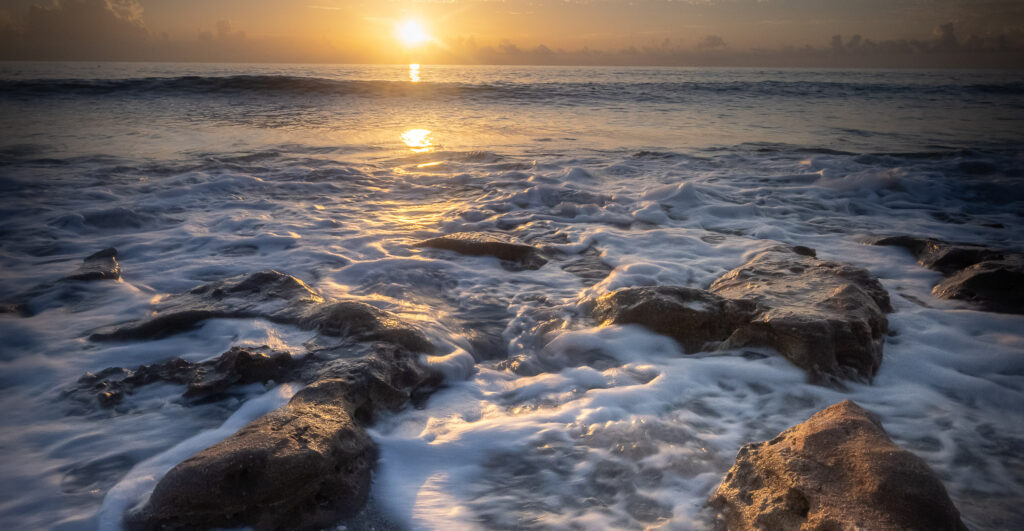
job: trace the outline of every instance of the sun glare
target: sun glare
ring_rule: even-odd
[[[431,38],[421,23],[415,20],[408,20],[399,24],[397,28],[397,34],[400,40],[407,46],[415,46],[423,44],[431,40]]]

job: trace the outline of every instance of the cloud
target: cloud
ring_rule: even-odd
[[[727,46],[727,45],[723,38],[717,35],[708,35],[701,41],[695,46],[699,49],[709,49],[722,48]]]
[[[0,56],[7,59],[126,60],[145,58],[148,32],[142,22],[142,8],[135,0],[58,0],[50,6],[30,5],[21,20],[11,18],[7,28],[0,37]]]

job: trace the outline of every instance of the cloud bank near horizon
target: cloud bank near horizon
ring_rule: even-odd
[[[327,2],[288,12],[294,19],[269,26],[258,19],[217,18],[229,11],[205,9],[179,13],[149,9],[138,0],[13,0],[7,9],[0,10],[0,60],[29,60],[368,63],[389,63],[547,65],[726,66],[902,67],[1024,67],[1024,4],[1019,2],[984,0],[974,3],[975,11],[949,11],[955,18],[933,26],[924,36],[876,37],[867,31],[827,35],[820,29],[807,32],[806,41],[781,39],[767,29],[755,35],[741,29],[782,24],[778,21],[737,15],[733,23],[690,25],[678,30],[635,31],[645,26],[626,20],[621,33],[577,31],[554,36],[540,31],[524,32],[525,23],[506,31],[454,31],[417,50],[405,50],[391,41],[389,19],[375,18],[363,2]],[[447,21],[445,9],[464,15],[473,6],[482,25],[494,4],[479,1],[431,3],[433,17]],[[614,0],[577,0],[577,8],[595,17],[584,28],[607,29],[599,17],[622,6]],[[718,3],[723,11],[748,3],[743,0],[728,2],[693,2],[686,5],[707,9]],[[279,9],[281,2],[254,0],[253,9]],[[508,19],[536,16],[537,12],[498,12]],[[666,2],[639,2],[653,10],[666,10]],[[785,6],[807,0],[777,0],[780,16]],[[962,2],[947,0],[926,3],[962,7]],[[813,21],[792,19],[797,27],[813,27]],[[326,25],[332,20],[323,13],[336,17],[337,33]],[[302,22],[309,16],[311,30],[303,31]],[[397,17],[407,16],[408,11],[397,10]],[[867,29],[883,28],[880,22]]]

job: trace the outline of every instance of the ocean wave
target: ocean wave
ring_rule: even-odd
[[[0,96],[12,98],[30,98],[60,96],[126,96],[139,95],[184,96],[245,93],[251,94],[383,97],[471,97],[523,100],[532,102],[561,99],[607,100],[658,103],[680,103],[695,95],[710,93],[827,98],[836,97],[908,94],[947,96],[986,94],[1024,95],[1024,83],[1015,82],[980,84],[940,84],[864,83],[761,80],[755,81],[617,82],[574,82],[530,83],[496,82],[484,83],[428,82],[411,83],[406,81],[355,80],[273,75],[234,75],[230,76],[194,76],[109,79],[56,79],[0,80]]]

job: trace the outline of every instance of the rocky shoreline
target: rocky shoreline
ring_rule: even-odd
[[[216,318],[258,318],[318,333],[322,347],[300,356],[265,348],[233,348],[214,359],[196,363],[178,359],[132,368],[114,367],[85,375],[62,394],[79,412],[115,408],[140,387],[160,382],[183,386],[184,401],[214,401],[238,385],[273,382],[301,382],[304,386],[287,404],[174,467],[160,480],[150,498],[124,516],[127,529],[192,529],[249,525],[261,530],[326,528],[357,513],[367,501],[378,450],[365,430],[380,413],[419,403],[444,384],[444,376],[421,359],[437,351],[423,332],[378,308],[357,301],[330,301],[296,277],[271,270],[211,282],[161,299],[147,318],[95,330],[91,341],[145,341],[174,335]],[[686,353],[771,348],[806,372],[810,382],[842,390],[847,380],[869,384],[881,365],[892,305],[882,284],[864,268],[817,258],[813,248],[779,245],[757,253],[701,290],[680,285],[621,288],[580,303],[597,325],[639,325],[675,340]],[[920,458],[892,443],[877,417],[848,400],[824,409],[769,441],[745,445],[708,503],[724,529],[921,529],[966,529],[939,478]],[[873,239],[869,244],[907,247],[924,266],[947,275],[934,289],[935,296],[964,300],[985,311],[1024,313],[1024,272],[1021,255],[976,246],[903,236]],[[459,233],[426,240],[415,247],[497,258],[510,271],[534,270],[561,258],[498,233]],[[8,312],[31,316],[33,296],[57,288],[73,294],[75,283],[120,279],[121,269],[115,249],[105,249],[85,259],[80,269],[58,282],[34,288],[2,307]],[[535,375],[544,368],[523,369]]]

